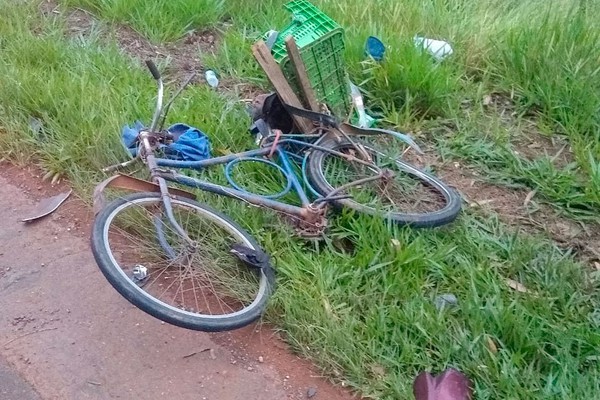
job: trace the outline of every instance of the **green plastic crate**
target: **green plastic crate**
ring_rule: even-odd
[[[284,74],[294,89],[298,92],[299,85],[296,80],[294,69],[288,57],[284,40],[290,35],[294,37],[307,72],[308,77],[319,101],[327,104],[333,113],[340,117],[346,117],[350,111],[350,99],[349,88],[343,55],[344,51],[344,31],[337,23],[306,0],[294,0],[284,6],[293,14],[293,20],[287,27],[280,31],[278,38],[272,48],[272,53],[275,59],[280,65]]]
[[[274,58],[279,63],[288,56],[285,44],[285,40],[289,35],[293,36],[298,47],[302,48],[317,41],[325,35],[333,31],[342,29],[337,23],[306,0],[295,0],[283,6],[292,13],[292,21],[289,25],[279,32],[279,35],[271,50]]]

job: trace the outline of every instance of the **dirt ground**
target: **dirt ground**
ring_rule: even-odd
[[[7,400],[39,400],[40,398],[31,385],[26,381],[15,371],[0,357],[0,399]]]
[[[64,399],[296,399],[308,398],[309,391],[314,399],[349,399],[353,396],[342,388],[331,385],[316,372],[308,362],[293,355],[272,329],[265,325],[254,325],[238,331],[216,334],[189,331],[162,323],[132,306],[108,284],[94,262],[88,241],[91,214],[81,201],[72,196],[53,214],[36,222],[25,224],[19,220],[29,213],[40,198],[63,192],[67,187],[43,184],[37,174],[0,163],[0,303],[0,396],[1,400]]]
[[[435,150],[427,151],[425,155],[420,155],[410,152],[405,155],[404,159],[422,169],[433,169],[440,179],[459,191],[465,203],[463,207],[486,214],[494,214],[513,229],[533,235],[541,235],[551,239],[564,250],[571,250],[577,260],[595,269],[600,265],[600,226],[594,222],[584,223],[575,221],[561,214],[560,211],[541,199],[536,190],[527,190],[520,188],[511,188],[491,183],[478,171],[477,167],[448,161],[444,162],[435,155]],[[544,155],[560,153],[556,160],[557,166],[571,161],[572,155],[564,150],[565,143],[561,139],[551,140],[534,133],[530,133],[531,144],[519,147],[519,151],[532,160]]]
[[[231,333],[209,334],[189,331],[164,324],[133,307],[108,284],[96,266],[89,247],[89,225],[93,217],[87,207],[73,195],[56,213],[35,223],[23,224],[19,219],[28,214],[38,200],[65,191],[66,187],[43,184],[37,171],[25,171],[0,162],[0,341],[0,400],[83,399],[303,399],[314,393],[313,399],[351,399],[351,393],[330,384],[305,361],[291,354],[286,345],[270,327],[258,324]],[[470,208],[498,213],[503,221],[517,228],[535,234],[544,233],[566,248],[572,248],[580,260],[589,265],[600,263],[600,230],[584,226],[557,215],[555,211],[543,204],[531,207],[537,200],[535,191],[513,190],[485,183],[475,170],[467,170],[460,165],[438,165],[437,160],[420,160],[425,164],[437,166],[439,176],[460,190]],[[220,38],[217,32],[192,32],[175,44],[154,45],[128,27],[113,24],[111,31],[124,53],[136,59],[171,59],[166,75],[180,81],[193,72],[201,74],[204,70],[201,55],[213,53],[218,47]],[[542,153],[555,154],[560,164],[570,161],[564,143],[548,142],[542,138],[518,147],[526,158],[534,158]],[[67,35],[85,37],[98,22],[89,12],[70,8],[66,13]],[[240,98],[254,98],[255,88],[236,82],[221,82],[220,90],[234,92]],[[490,96],[489,106],[511,121],[511,104],[498,96]],[[44,15],[58,15],[62,12],[54,0],[41,2],[40,12]]]

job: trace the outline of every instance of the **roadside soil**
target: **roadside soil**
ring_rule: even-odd
[[[194,74],[190,81],[190,85],[205,85],[206,81],[203,75],[207,68],[204,63],[204,57],[217,53],[221,44],[222,33],[218,30],[191,30],[178,40],[170,43],[162,44],[153,43],[138,32],[125,24],[115,23],[100,20],[91,11],[80,8],[65,8],[60,6],[56,0],[43,0],[39,7],[40,14],[46,17],[64,18],[66,27],[65,36],[72,38],[87,38],[94,34],[98,34],[102,43],[116,42],[122,52],[129,57],[142,63],[146,60],[162,61],[166,63],[165,71],[161,71],[167,81],[173,81],[177,83],[174,87],[182,84]],[[249,102],[262,91],[251,83],[243,82],[233,76],[221,76],[218,88],[220,93],[227,94],[244,102]]]
[[[188,331],[162,323],[133,307],[110,287],[94,263],[88,243],[93,216],[87,206],[73,194],[55,213],[34,223],[25,224],[19,221],[41,199],[69,189],[64,183],[52,186],[41,181],[39,171],[0,164],[0,306],[3,311],[0,318],[0,389],[13,382],[17,393],[20,389],[34,400],[30,384],[42,399],[111,399],[115,398],[172,399],[300,399],[316,392],[315,399],[353,399],[349,392],[331,385],[315,371],[310,363],[295,356],[276,332],[266,324],[256,324],[234,332],[213,334]],[[503,221],[531,233],[545,233],[565,248],[573,248],[580,259],[594,265],[600,262],[600,229],[579,224],[559,216],[549,207],[536,202],[535,192],[510,189],[485,183],[475,170],[460,165],[442,164],[436,159],[424,159],[422,165],[433,165],[441,179],[459,189],[469,207],[497,213]],[[165,45],[151,43],[129,27],[113,23],[111,31],[123,52],[136,59],[156,58],[170,60],[166,76],[182,81],[192,72],[203,73],[202,55],[215,51],[219,43],[219,34],[214,32],[192,32],[177,42]],[[87,36],[98,22],[92,14],[79,8],[66,11],[67,36]],[[521,146],[524,156],[533,158],[542,153],[557,154],[557,161],[567,163],[569,159],[563,143],[550,143],[541,139]],[[63,13],[54,0],[41,2],[40,11],[45,16]],[[499,97],[490,97],[489,104],[508,110]],[[242,88],[241,92],[253,98],[254,88]],[[234,90],[223,83],[221,90]]]
[[[501,220],[515,229],[534,235],[544,235],[550,238],[559,246],[564,249],[571,249],[578,260],[590,266],[597,264],[600,260],[600,227],[594,223],[585,224],[560,215],[556,209],[538,199],[537,192],[533,190],[513,189],[485,182],[483,177],[473,168],[469,168],[456,163],[458,165],[448,164],[439,169],[438,176],[458,189],[466,202],[466,207],[486,213],[495,212]]]
[[[441,180],[458,190],[464,201],[464,207],[485,214],[494,213],[502,221],[516,230],[535,235],[542,235],[551,239],[564,250],[570,249],[578,260],[594,269],[600,266],[600,226],[593,222],[585,223],[576,221],[560,214],[559,210],[544,201],[536,190],[528,190],[497,185],[486,181],[486,177],[481,174],[477,167],[459,162],[444,162],[432,151],[425,150],[425,155],[418,155],[411,151],[405,155],[407,161],[423,169],[432,169]],[[535,146],[526,147],[530,152],[527,157],[535,158],[547,154],[558,154],[556,163],[565,163],[572,157],[560,140],[554,141],[540,139],[539,134],[530,133],[530,140]],[[519,150],[525,155],[526,151],[519,146]]]
[[[276,332],[266,324],[257,323],[237,331],[215,334],[190,331],[165,324],[132,306],[109,285],[95,264],[89,245],[90,224],[93,216],[89,208],[73,194],[56,212],[35,222],[25,224],[19,219],[29,214],[39,200],[69,190],[64,183],[53,186],[41,181],[42,174],[33,168],[23,169],[0,162],[0,310],[0,365],[24,381],[18,388],[25,393],[30,384],[41,399],[204,399],[307,399],[309,390],[314,399],[354,399],[349,392],[326,381],[309,362],[294,355]],[[0,387],[7,385],[10,375],[0,373]]]

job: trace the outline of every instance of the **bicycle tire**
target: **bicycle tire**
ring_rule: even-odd
[[[259,288],[256,297],[250,305],[241,310],[230,314],[217,316],[201,314],[178,308],[164,302],[148,293],[129,277],[118,264],[109,244],[109,232],[113,221],[117,215],[130,207],[138,205],[158,206],[163,205],[159,193],[136,193],[119,198],[111,202],[99,213],[94,222],[91,238],[91,244],[94,257],[101,271],[111,285],[124,297],[131,303],[143,311],[165,322],[187,329],[211,332],[223,331],[236,329],[247,325],[258,319],[266,308],[267,302],[274,288],[275,276],[272,268],[260,268]],[[247,232],[225,215],[205,205],[186,198],[172,197],[173,207],[180,206],[189,207],[199,213],[203,218],[207,218],[240,240],[243,245],[255,250],[259,249],[258,244]],[[186,290],[182,288],[182,296]]]
[[[435,227],[447,224],[455,220],[461,209],[461,199],[458,193],[434,176],[398,159],[393,159],[397,169],[415,178],[433,189],[443,197],[445,205],[438,210],[418,213],[397,211],[393,212],[384,212],[380,210],[360,203],[351,198],[342,199],[331,201],[336,207],[346,207],[364,213],[385,218],[400,224],[404,224],[416,227]],[[332,154],[322,150],[315,150],[309,154],[307,172],[309,180],[324,197],[336,188],[325,178],[324,165],[325,159]],[[337,142],[329,140],[320,145],[331,150],[340,152],[353,145],[349,141]],[[365,150],[372,154],[384,155],[384,153],[366,144],[361,143]]]

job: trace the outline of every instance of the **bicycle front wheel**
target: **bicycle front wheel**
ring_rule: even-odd
[[[92,234],[92,250],[97,263],[110,284],[125,298],[140,309],[165,322],[189,329],[205,331],[221,331],[234,329],[247,325],[261,316],[274,285],[274,271],[270,268],[254,268],[244,263],[231,252],[233,243],[255,250],[260,249],[252,237],[227,217],[205,205],[183,198],[172,198],[172,205],[174,217],[192,241],[194,245],[179,235],[167,220],[160,195],[152,193],[140,193],[125,196],[110,203],[95,219]]]
[[[350,208],[365,213],[382,217],[396,222],[418,227],[434,227],[449,223],[457,217],[461,207],[461,199],[457,192],[432,175],[364,143],[359,143],[362,152],[349,142],[336,143],[330,141],[322,145],[341,154],[336,154],[322,150],[313,151],[308,158],[308,176],[314,186],[322,195],[326,195],[339,188],[352,182],[377,175],[383,169],[391,172],[391,178],[379,179],[344,189],[339,195],[349,194],[349,198],[334,201],[334,204]],[[369,162],[370,166],[352,159],[353,157]],[[340,153],[351,157],[347,159]]]

